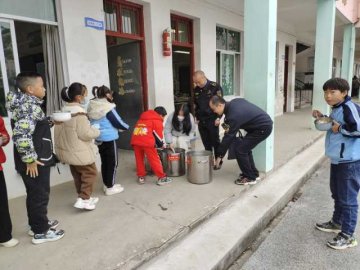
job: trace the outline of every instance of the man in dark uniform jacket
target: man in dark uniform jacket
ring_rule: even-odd
[[[273,121],[267,113],[255,105],[242,98],[237,98],[227,103],[222,97],[215,96],[211,98],[209,105],[213,111],[219,115],[225,114],[224,126],[225,132],[224,136],[218,150],[219,157],[217,158],[215,166],[218,167],[222,158],[223,158],[230,146],[234,149],[234,153],[242,173],[240,174],[239,178],[235,180],[235,184],[243,185],[256,184],[256,180],[259,176],[259,173],[256,167],[253,159],[252,150],[257,145],[264,140],[271,134],[273,127]],[[241,128],[247,132],[243,138],[236,137]]]
[[[216,159],[218,156],[217,150],[220,143],[219,132],[219,128],[220,120],[218,116],[211,110],[209,106],[209,102],[211,97],[216,96],[223,97],[223,91],[220,85],[207,79],[203,71],[196,71],[193,76],[193,81],[196,86],[194,89],[195,117],[198,122],[198,127],[201,138],[204,146],[206,150],[213,152]]]

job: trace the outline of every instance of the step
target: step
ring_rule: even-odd
[[[238,199],[204,223],[171,247],[141,266],[139,269],[157,270],[168,269],[174,270],[225,269],[253,242],[257,236],[267,225],[286,205],[297,191],[309,177],[320,165],[325,160],[324,151],[324,139],[320,139],[300,154],[294,157],[287,163],[271,174],[264,180],[251,188]]]

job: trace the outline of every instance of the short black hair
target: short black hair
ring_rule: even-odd
[[[220,104],[224,104],[226,103],[225,99],[217,95],[213,95],[215,96],[212,96],[210,100],[211,104],[215,105],[213,106],[218,106]]]
[[[22,72],[17,75],[16,80],[16,87],[20,89],[23,93],[24,92],[26,91],[26,87],[32,84],[36,78],[42,78],[42,77],[39,73],[30,71],[25,71],[27,72]]]
[[[338,90],[343,93],[344,92],[348,92],[350,89],[349,83],[344,79],[340,78],[333,78],[328,80],[324,83],[323,88],[324,91],[331,90]]]
[[[167,115],[167,112],[165,108],[161,106],[159,106],[155,108],[154,107],[154,111],[158,113],[160,115],[164,117]]]

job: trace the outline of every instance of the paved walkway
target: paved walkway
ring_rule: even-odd
[[[60,220],[62,228],[66,229],[66,235],[61,241],[37,246],[32,245],[26,233],[27,227],[27,220],[25,208],[25,196],[9,201],[14,225],[13,233],[15,237],[20,239],[21,244],[13,249],[0,249],[0,261],[1,269],[54,269],[131,269],[150,256],[154,255],[169,243],[182,236],[207,217],[246,192],[247,188],[234,185],[233,182],[238,174],[238,169],[235,161],[225,162],[222,170],[214,172],[213,182],[207,185],[195,185],[188,183],[185,177],[175,178],[172,184],[163,187],[155,186],[155,177],[148,177],[147,183],[141,186],[136,183],[133,153],[121,150],[118,174],[118,180],[126,188],[123,193],[106,198],[101,191],[101,180],[95,188],[95,196],[101,197],[96,210],[92,212],[80,212],[72,207],[76,197],[72,181],[52,188],[51,199],[49,207],[49,216]],[[322,134],[308,128],[310,121],[310,110],[306,109],[276,118],[275,125],[275,166],[279,167]]]
[[[333,201],[330,196],[329,185],[329,162],[326,162],[313,176],[307,183],[302,190],[303,195],[296,202],[289,205],[289,210],[272,232],[254,253],[243,267],[232,266],[232,270],[238,269],[249,270],[276,270],[280,269],[285,270],[289,269],[293,270],[314,269],[322,270],[359,269],[360,261],[360,247],[353,248],[342,251],[337,251],[329,248],[325,245],[327,240],[333,238],[336,234],[322,232],[315,229],[314,223],[328,221],[332,214],[333,206]],[[358,238],[360,234],[358,225],[357,230]]]

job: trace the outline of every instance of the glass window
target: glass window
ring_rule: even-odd
[[[124,8],[121,9],[122,27],[122,33],[133,34],[138,34],[137,15],[137,11],[125,8]]]
[[[176,21],[172,20],[171,21],[171,37],[172,41],[175,41],[176,39]]]
[[[217,79],[218,83],[222,86],[225,96],[230,95],[240,95],[240,47],[240,32],[238,32],[221,27],[216,26],[216,31],[216,65]]]
[[[228,30],[227,39],[227,49],[231,51],[240,52],[240,33],[235,31]]]
[[[223,89],[224,95],[234,95],[234,81],[235,55],[231,54],[222,54],[222,68],[221,85]]]
[[[186,18],[180,17],[173,15],[171,15],[171,31],[172,41],[178,42],[179,43],[183,43],[187,45],[192,43],[191,31],[192,27],[192,21]]]
[[[178,24],[178,40],[179,42],[188,43],[189,40],[188,39],[189,34],[188,23],[186,22],[181,22],[181,20]]]
[[[220,27],[216,27],[216,48],[219,50],[226,50],[231,51],[240,52],[240,32],[238,32],[230,30]]]
[[[0,81],[0,116],[7,116],[7,112],[5,108],[5,85],[8,85],[10,91],[15,91],[15,83],[16,73],[15,62],[13,50],[12,39],[10,28],[10,23],[0,22],[0,27],[1,33],[0,37],[2,40],[3,50],[0,54],[5,56],[5,60],[6,72],[7,78],[2,78]],[[6,84],[4,83],[3,79],[7,80]],[[1,70],[0,75],[2,76]]]
[[[12,15],[25,17],[44,20],[51,21],[56,21],[55,0],[25,0],[27,1],[21,0],[0,0],[0,9],[1,13]]]
[[[226,50],[226,31],[225,29],[220,27],[216,27],[216,47],[217,49]]]
[[[116,11],[117,11],[116,7],[117,6],[112,3],[106,3],[104,4],[105,20],[105,29],[111,31],[117,32],[118,30],[117,19],[117,15]]]

